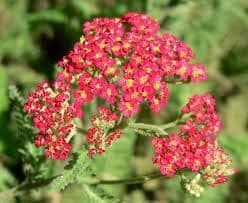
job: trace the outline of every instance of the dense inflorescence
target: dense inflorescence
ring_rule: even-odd
[[[63,70],[57,74],[56,80],[51,86],[46,82],[42,82],[35,91],[30,94],[24,108],[26,112],[32,116],[34,121],[35,126],[39,129],[35,142],[36,146],[45,146],[45,155],[57,159],[65,159],[71,149],[68,138],[67,137],[75,127],[74,117],[84,117],[83,106],[86,102],[90,102],[97,97],[106,102],[104,104],[113,106],[117,115],[122,114],[126,119],[139,112],[141,104],[147,104],[153,112],[159,112],[166,106],[169,96],[169,92],[167,82],[174,81],[191,82],[198,82],[206,79],[206,75],[205,68],[200,64],[190,63],[194,56],[190,48],[185,44],[172,35],[168,34],[158,35],[159,27],[156,21],[145,15],[137,13],[128,13],[121,18],[96,18],[91,22],[85,22],[83,30],[83,35],[80,40],[68,54],[58,64]],[[106,143],[110,145],[115,137],[119,137],[119,132],[117,128],[111,135],[109,139]],[[89,139],[89,135],[93,136],[94,132],[98,127],[88,130],[87,138],[89,142],[94,142]],[[88,154],[104,151],[101,147],[97,147]]]
[[[33,119],[34,125],[39,131],[34,140],[36,147],[45,147],[44,155],[56,159],[66,159],[72,148],[70,142],[73,135],[78,129],[75,119],[84,117],[83,104],[95,101],[95,105],[101,104],[96,115],[91,118],[91,125],[85,132],[85,141],[88,145],[88,157],[104,153],[113,142],[121,137],[121,130],[131,126],[128,119],[139,112],[142,105],[147,105],[152,112],[159,113],[167,104],[169,97],[168,83],[181,83],[205,81],[207,77],[204,65],[191,62],[195,55],[189,47],[174,36],[167,33],[158,35],[159,27],[156,21],[145,15],[137,13],[128,13],[120,18],[96,18],[91,22],[85,22],[83,29],[83,35],[70,52],[58,64],[62,69],[56,76],[55,81],[51,85],[45,81],[39,84],[37,88],[28,96],[24,109]],[[209,184],[213,186],[226,182],[229,176],[236,171],[230,168],[231,160],[228,155],[218,144],[216,137],[222,127],[220,119],[215,110],[215,99],[209,94],[203,95],[194,95],[182,109],[179,132],[169,135],[158,126],[148,125],[143,129],[136,129],[136,133],[141,131],[144,135],[151,134],[154,129],[159,130],[152,139],[155,155],[152,162],[159,165],[161,174],[170,177],[182,169],[195,172],[196,176],[189,178],[182,175],[182,182],[185,190],[198,197],[203,189],[198,183],[201,177]],[[163,135],[157,137],[162,130]]]
[[[199,172],[203,174],[207,182],[213,186],[227,181],[229,179],[226,177],[234,173],[233,169],[228,169],[231,161],[227,154],[218,146],[216,138],[217,134],[222,128],[220,120],[215,110],[215,101],[209,93],[204,95],[194,95],[189,101],[187,105],[183,107],[182,112],[189,117],[181,126],[179,134],[171,134],[166,138],[153,138],[152,142],[154,147],[155,157],[153,158],[153,162],[160,165],[160,169],[161,173],[167,176],[172,176],[180,169],[189,169],[194,172]]]
[[[74,49],[58,63],[66,72],[78,78],[77,84],[78,88],[75,92],[75,106],[80,110],[83,103],[92,101],[94,97],[98,96],[111,105],[117,105],[119,110],[125,117],[129,117],[138,112],[141,104],[145,102],[150,105],[150,109],[154,112],[160,112],[161,108],[166,106],[169,95],[166,80],[173,79],[177,79],[183,81],[191,81],[195,82],[205,80],[206,74],[204,67],[199,64],[192,64],[191,60],[194,56],[190,48],[185,44],[170,34],[158,35],[159,25],[152,19],[145,15],[134,13],[129,13],[120,18],[97,18],[90,22],[85,22],[83,31],[84,35],[79,42],[75,44]]]
[[[33,116],[33,121],[35,126],[39,131],[35,138],[35,144],[37,147],[44,146],[45,148],[45,155],[54,159],[66,159],[71,147],[66,139],[67,135],[71,133],[75,126],[74,127],[73,119],[76,115],[75,108],[69,105],[69,101],[71,98],[70,93],[71,89],[69,84],[70,78],[66,77],[62,74],[58,74],[56,79],[52,87],[45,81],[39,84],[37,88],[31,93],[30,93],[27,101],[24,106],[24,109],[28,114]]]

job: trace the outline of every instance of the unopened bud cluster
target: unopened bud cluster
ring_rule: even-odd
[[[88,129],[86,136],[86,141],[89,143],[90,147],[88,154],[90,156],[97,154],[95,153],[101,154],[105,152],[105,148],[111,145],[114,140],[120,138],[120,130],[118,129],[114,129],[116,123],[119,119],[120,118],[116,115],[118,114],[113,113],[108,109],[104,107],[99,107],[99,116],[94,116],[91,121],[92,121],[92,127]]]
[[[191,195],[195,197],[200,197],[201,193],[205,190],[204,189],[199,183],[201,178],[201,176],[202,175],[198,174],[196,175],[192,178],[187,178],[184,176],[182,176],[181,184],[182,184],[183,189],[184,189]]]

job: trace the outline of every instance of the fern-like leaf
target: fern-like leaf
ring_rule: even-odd
[[[15,138],[18,144],[18,151],[21,155],[22,160],[23,162],[25,175],[27,176],[27,180],[41,179],[45,177],[45,172],[48,167],[43,167],[44,162],[46,161],[43,155],[42,150],[33,145],[35,135],[38,131],[33,125],[32,119],[23,111],[23,106],[25,102],[25,99],[15,86],[11,85],[9,88],[9,97],[13,107],[12,110],[11,117],[13,126],[12,127],[14,135],[15,133]]]
[[[87,175],[89,171],[89,167],[91,162],[91,160],[87,155],[87,153],[85,149],[81,154],[74,154],[74,158],[70,161],[68,166],[66,166],[64,171],[63,174],[54,180],[51,185],[51,188],[57,190],[61,190],[65,189],[65,187],[77,181],[78,177]]]
[[[102,189],[96,186],[83,185],[84,192],[82,198],[82,202],[85,203],[121,203],[122,201],[118,199],[117,199],[112,196],[108,194]]]

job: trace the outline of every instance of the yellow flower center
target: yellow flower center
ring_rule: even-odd
[[[170,145],[173,146],[177,146],[177,142],[174,140],[170,142]]]
[[[148,67],[145,69],[147,73],[151,73],[152,69],[149,67]]]
[[[126,72],[127,73],[131,73],[129,74],[133,73],[133,69],[131,67],[127,67]]]
[[[129,48],[131,46],[130,43],[125,42],[123,45],[124,48]]]
[[[91,78],[89,77],[85,79],[85,83],[88,84],[91,80]]]
[[[102,57],[102,54],[101,53],[97,53],[95,56],[97,59]]]
[[[165,167],[167,171],[173,170],[172,169],[172,165],[170,164]]]
[[[113,67],[108,67],[106,71],[108,75],[109,74],[113,74],[115,72],[115,68]]]
[[[154,89],[157,90],[161,87],[161,85],[160,81],[156,81],[154,84]]]
[[[116,45],[112,47],[112,51],[115,52],[119,51],[120,50],[120,46],[118,45]]]
[[[127,110],[131,111],[133,108],[130,103],[131,102],[125,102],[125,107],[126,105]]]
[[[126,82],[126,86],[129,88],[133,86],[134,80],[132,79],[127,79]]]
[[[115,41],[121,41],[121,39],[118,35],[115,39]]]
[[[103,49],[105,47],[105,43],[103,42],[102,41],[99,45],[99,48]]]
[[[197,77],[203,73],[204,72],[200,69],[194,69],[192,74],[193,74],[194,77]]]
[[[110,96],[111,96],[112,92],[112,91],[109,87],[107,90],[107,95]]]
[[[143,25],[141,25],[139,26],[140,30],[144,30],[145,28],[145,26]]]
[[[147,76],[142,76],[140,79],[140,83],[143,84],[147,81]]]
[[[156,52],[159,52],[160,51],[160,47],[157,46],[152,49]]]
[[[141,58],[140,56],[136,57],[135,58],[136,62],[139,63],[140,63],[142,59]]]
[[[186,68],[187,67],[183,66],[181,67],[180,67],[179,71],[178,71],[180,75],[182,75],[186,72]]]
[[[181,51],[180,53],[180,57],[185,57],[186,56],[186,52],[185,51]]]
[[[136,91],[131,94],[131,98],[133,99],[138,97],[138,92]]]
[[[158,99],[154,99],[154,104],[157,105],[159,104],[159,100]]]
[[[87,97],[87,95],[85,91],[83,89],[81,92],[81,97],[84,99],[88,98]]]
[[[142,94],[143,97],[146,97],[148,95],[147,91],[143,91]]]

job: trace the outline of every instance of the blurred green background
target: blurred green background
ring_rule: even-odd
[[[181,191],[179,181],[174,178],[170,180],[156,180],[142,184],[127,186],[112,186],[104,188],[112,195],[117,196],[129,203],[183,203],[196,202],[205,203],[248,202],[248,110],[247,106],[248,94],[248,0],[243,0],[0,0],[0,192],[13,187],[25,179],[25,171],[29,165],[23,161],[20,142],[23,138],[17,135],[13,118],[14,108],[8,93],[8,86],[14,84],[25,94],[33,88],[44,79],[53,80],[57,61],[67,54],[81,35],[82,23],[93,18],[102,16],[115,17],[120,16],[129,11],[137,11],[145,13],[158,20],[161,26],[161,32],[170,32],[189,44],[197,56],[197,60],[206,65],[208,69],[209,80],[201,84],[177,85],[170,86],[171,96],[168,107],[162,112],[160,117],[155,116],[144,110],[139,116],[140,121],[155,123],[163,123],[174,119],[180,108],[192,94],[197,93],[211,92],[217,99],[217,108],[223,122],[224,128],[219,137],[219,142],[232,156],[234,160],[234,165],[239,171],[229,183],[215,188],[206,188],[205,192],[200,199],[192,199]],[[105,177],[129,177],[154,171],[154,167],[151,162],[152,150],[149,138],[137,137],[131,133],[127,133],[98,163],[98,171]],[[0,199],[0,203],[75,203],[88,202],[83,199],[84,190],[77,184],[69,187],[62,193],[51,192],[45,188],[41,190],[28,193],[19,197],[11,197],[5,200]],[[64,163],[52,163],[47,160],[46,165],[47,174],[56,174]],[[86,112],[90,115],[94,110],[94,106],[88,106]],[[42,153],[31,146],[27,146],[29,150]]]

